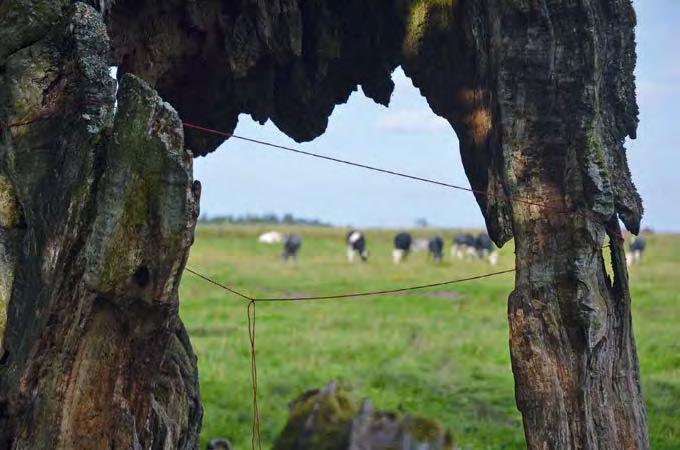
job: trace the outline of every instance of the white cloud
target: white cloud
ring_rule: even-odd
[[[436,115],[428,109],[405,109],[389,111],[379,119],[376,127],[382,130],[393,131],[404,133],[420,133],[435,132],[445,130],[450,130],[448,122],[444,119]]]

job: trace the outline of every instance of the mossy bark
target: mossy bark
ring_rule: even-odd
[[[13,123],[50,111],[50,117],[24,126],[3,129],[0,150],[0,301],[7,304],[7,323],[0,349],[0,448],[56,448],[67,449],[136,448],[196,448],[202,413],[197,385],[196,360],[178,315],[177,287],[193,236],[198,200],[192,177],[192,156],[183,146],[183,130],[177,113],[144,82],[130,75],[121,80],[114,115],[115,82],[108,73],[109,40],[100,13],[82,4],[54,9],[56,2],[22,2],[32,12],[28,24],[10,24],[17,10],[4,8],[12,2],[3,2],[0,8],[0,28],[18,26],[14,39],[0,41],[0,123]]]

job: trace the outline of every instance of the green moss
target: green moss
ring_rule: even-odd
[[[593,157],[593,161],[600,167],[604,168],[605,160],[605,152],[601,137],[598,131],[597,121],[594,119],[589,128],[587,134],[587,142],[589,153]]]
[[[429,30],[448,29],[451,22],[452,12],[458,4],[458,0],[418,0],[411,3],[408,9],[408,17],[406,23],[406,30],[402,48],[403,53],[407,56],[412,56],[418,53],[420,47],[425,35]]]
[[[287,424],[274,446],[275,450],[309,449],[320,450],[343,450],[349,447],[353,421],[360,416],[360,429],[367,427],[368,435],[358,438],[366,446],[375,433],[380,434],[383,429],[387,433],[397,432],[399,436],[403,435],[417,444],[425,444],[430,448],[449,450],[453,448],[453,440],[450,433],[438,421],[422,417],[402,416],[397,413],[375,411],[368,416],[360,412],[349,390],[331,383],[322,390],[309,391],[299,397],[291,405]],[[401,448],[400,438],[391,443],[384,450]],[[389,444],[384,441],[382,445]]]
[[[8,178],[0,174],[0,227],[5,228],[10,228],[19,224],[23,221],[20,207],[19,207],[13,187]]]
[[[112,245],[108,252],[103,255],[101,278],[102,285],[111,288],[115,285],[116,280],[128,278],[132,269],[140,265],[135,256],[130,254],[130,249],[136,249],[138,237],[137,230],[147,221],[146,194],[132,189],[127,191],[121,216],[122,221],[116,229],[115,236],[111,241]],[[130,184],[134,186],[139,184],[132,180]]]
[[[420,417],[415,417],[410,420],[406,421],[406,427],[415,439],[421,442],[427,442],[436,439],[441,434],[443,430],[439,423],[433,420]]]
[[[12,185],[9,179],[5,175],[0,175],[0,227],[6,231],[20,225],[23,221],[23,216]],[[7,248],[8,242],[4,240],[13,239],[12,235],[7,235],[3,238],[5,249],[4,258],[0,263],[0,297],[0,356],[3,354],[2,345],[4,330],[6,322],[6,310],[12,288],[14,268],[11,255],[12,251]]]
[[[273,449],[278,450],[292,450],[298,448],[302,444],[304,448],[320,450],[343,450],[348,446],[349,431],[353,417],[357,414],[358,408],[347,388],[330,385],[320,391],[310,391],[302,395],[291,405],[287,425],[275,443]],[[311,417],[313,417],[311,424],[312,430],[308,435],[305,431]]]
[[[435,443],[439,441],[440,437],[444,436],[444,449],[453,449],[453,439],[449,431],[444,428],[438,421],[422,417],[410,417],[404,421],[405,428],[409,431],[412,437],[419,443]]]
[[[99,211],[92,235],[96,237],[88,249],[88,283],[104,291],[111,291],[124,284],[139,266],[148,259],[149,246],[145,243],[152,239],[162,250],[162,254],[151,257],[163,259],[165,255],[174,255],[183,252],[187,213],[186,192],[191,176],[191,157],[182,149],[180,120],[173,111],[163,106],[155,92],[142,81],[132,76],[124,76],[121,82],[119,93],[119,108],[114,126],[113,135],[107,154],[105,174],[97,202]]]

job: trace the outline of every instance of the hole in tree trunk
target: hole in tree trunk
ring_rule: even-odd
[[[147,286],[150,280],[150,272],[146,266],[140,266],[135,272],[132,276],[132,281],[140,287],[143,288]]]

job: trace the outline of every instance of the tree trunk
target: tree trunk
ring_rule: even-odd
[[[36,122],[3,130],[0,152],[2,198],[0,225],[2,300],[9,304],[0,365],[0,448],[81,449],[124,448],[197,448],[201,413],[195,358],[178,314],[177,288],[190,246],[197,214],[197,189],[192,182],[192,155],[184,149],[182,124],[176,112],[142,81],[127,75],[121,82],[114,116],[115,82],[108,73],[108,38],[99,13],[80,3],[48,19],[41,37],[33,33],[22,43],[1,52],[0,115],[2,123],[13,123],[49,113]],[[8,15],[0,16],[3,31]],[[16,37],[28,27],[18,27]]]
[[[500,245],[514,236],[516,249],[516,287],[509,300],[510,343],[518,409],[522,412],[528,448],[591,449],[648,448],[646,415],[640,387],[639,370],[632,331],[628,279],[617,216],[636,234],[642,212],[641,201],[630,178],[623,142],[627,135],[635,137],[637,118],[633,70],[635,65],[634,12],[628,0],[566,2],[559,0],[523,1],[488,0],[484,1],[461,1],[455,12],[430,10],[429,20],[438,24],[453,16],[451,30],[431,29],[423,32],[419,51],[405,61],[405,71],[421,89],[435,112],[449,119],[459,135],[463,160],[472,187],[487,194],[477,196],[491,236]],[[602,250],[610,242],[612,280],[607,272]],[[432,71],[431,62],[436,60],[439,68]]]
[[[634,136],[637,121],[632,72],[635,61],[633,29],[635,15],[628,1],[610,1],[558,7],[556,1],[546,1],[543,8],[525,10],[526,31],[500,27],[497,32],[505,47],[498,54],[498,112],[502,129],[504,186],[511,195],[552,206],[546,209],[519,202],[512,203],[512,220],[516,246],[516,287],[509,300],[510,344],[518,407],[522,413],[529,448],[588,448],[617,449],[648,448],[646,415],[640,387],[639,369],[632,330],[628,278],[617,213],[634,233],[638,231],[642,207],[627,167],[623,142],[627,134]],[[608,243],[611,256],[611,277],[607,272],[602,248]],[[518,16],[506,8],[501,14],[501,24]]]

